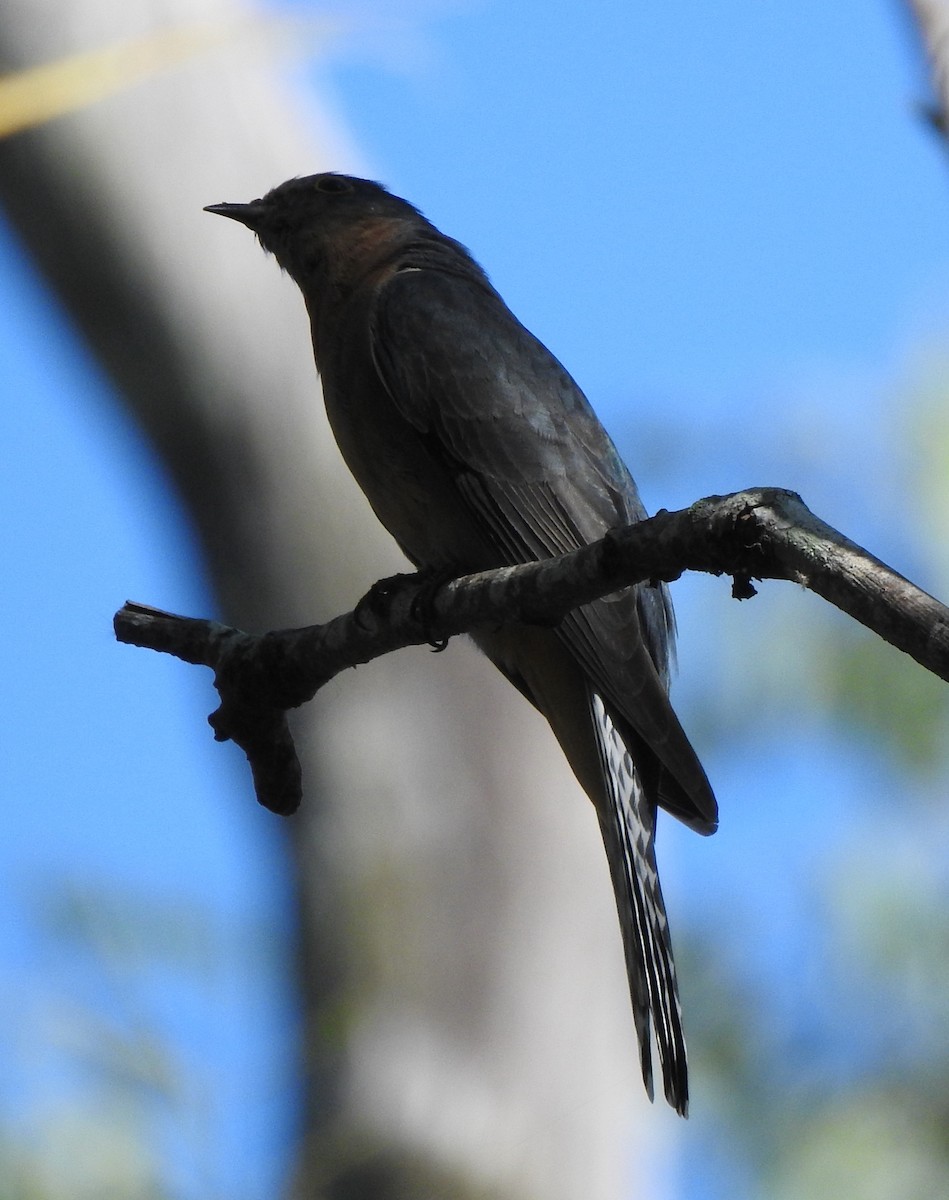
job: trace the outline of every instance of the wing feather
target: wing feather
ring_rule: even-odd
[[[561,364],[516,319],[477,268],[449,270],[414,267],[410,256],[407,268],[392,275],[378,288],[371,319],[372,354],[379,376],[397,409],[427,440],[452,472],[458,492],[476,523],[497,551],[496,561],[465,565],[472,570],[560,555],[602,537],[609,529],[646,516],[631,476],[582,392]],[[707,778],[667,699],[666,678],[673,633],[670,605],[662,589],[659,603],[640,585],[570,613],[557,629],[634,750],[658,761],[651,779],[658,789],[657,800],[698,831],[710,833],[717,825],[717,809]]]

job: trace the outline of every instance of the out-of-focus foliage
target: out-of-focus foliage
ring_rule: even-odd
[[[210,1012],[228,946],[206,914],[189,903],[134,894],[120,886],[84,882],[66,882],[52,891],[35,884],[34,958],[22,978],[10,979],[4,1003],[17,1007],[18,1021],[5,1022],[4,1083],[0,1099],[0,1200],[163,1200],[166,1196],[216,1196],[215,1139],[208,1134],[222,1097],[211,1095],[204,1049],[187,1030],[195,1004]]]
[[[949,1164],[949,688],[907,658],[801,592],[769,586],[757,612],[744,605],[724,614],[721,631],[733,669],[719,695],[717,733],[725,745],[753,758],[773,742],[815,727],[832,729],[863,767],[864,794],[851,799],[844,819],[833,784],[818,778],[809,784],[818,794],[791,800],[787,818],[813,845],[810,876],[796,875],[799,858],[777,852],[773,861],[787,873],[774,881],[798,897],[800,946],[788,946],[776,932],[783,963],[762,964],[746,910],[736,903],[727,930],[702,919],[680,934],[678,954],[697,1079],[689,1144],[689,1196],[782,1200],[926,1200],[946,1194]],[[949,392],[935,386],[914,391],[898,405],[902,438],[886,448],[901,466],[900,503],[892,505],[893,528],[878,531],[881,542],[902,540],[908,572],[944,598],[949,591]],[[728,881],[740,898],[742,881]]]

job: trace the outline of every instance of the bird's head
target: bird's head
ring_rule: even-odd
[[[315,276],[324,280],[350,271],[353,265],[363,260],[368,266],[412,239],[428,222],[412,205],[390,193],[376,182],[330,172],[289,180],[250,203],[223,203],[209,206],[204,210],[239,221],[255,233],[264,249],[274,255],[281,266],[301,285]]]

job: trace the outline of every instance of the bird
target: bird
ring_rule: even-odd
[[[290,179],[250,203],[219,203],[205,210],[244,224],[300,288],[309,315],[313,350],[330,426],[345,461],[379,519],[418,571],[444,578],[560,556],[647,516],[632,476],[577,383],[548,349],[519,322],[466,248],[437,229],[416,207],[375,182],[334,172]],[[683,1117],[688,1111],[688,1066],[677,980],[655,851],[656,812],[661,807],[704,836],[715,831],[719,814],[710,783],[668,699],[675,616],[664,584],[639,584],[575,609],[555,626],[509,624],[472,633],[476,644],[547,721],[596,811],[615,893],[644,1085],[652,1100],[654,1039],[666,1101]]]

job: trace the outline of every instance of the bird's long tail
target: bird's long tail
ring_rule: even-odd
[[[591,693],[591,709],[609,803],[597,805],[600,825],[611,873],[622,932],[635,1025],[640,1049],[643,1078],[651,1099],[653,1095],[652,1031],[654,1027],[666,1100],[683,1116],[687,1115],[688,1087],[686,1052],[671,943],[655,855],[656,804],[648,798],[628,749],[598,694]]]

